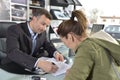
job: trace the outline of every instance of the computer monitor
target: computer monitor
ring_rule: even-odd
[[[93,24],[92,27],[90,35],[95,33],[103,29],[104,28],[104,24]]]

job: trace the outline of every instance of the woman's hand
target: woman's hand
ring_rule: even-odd
[[[63,63],[64,59],[63,55],[58,52],[56,52],[55,56],[54,56],[57,61],[62,61]]]

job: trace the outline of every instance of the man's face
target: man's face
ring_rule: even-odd
[[[50,19],[48,18],[44,15],[43,15],[39,17],[33,17],[33,24],[32,28],[33,32],[40,34],[41,33],[45,31],[47,27],[50,23]]]

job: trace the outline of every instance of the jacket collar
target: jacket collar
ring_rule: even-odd
[[[19,24],[21,25],[21,27],[26,34],[30,37],[31,37],[31,35],[29,31],[27,23],[28,23],[30,22],[27,22]]]

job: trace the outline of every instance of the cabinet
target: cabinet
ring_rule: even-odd
[[[0,19],[1,23],[3,21],[4,22],[8,21],[9,22],[20,22],[28,20],[29,22],[31,15],[32,17],[32,12],[36,10],[37,9],[42,8],[40,7],[44,7],[45,3],[45,1],[43,0],[1,0],[0,3],[0,9],[1,7],[0,12],[0,17],[3,17]],[[6,4],[7,2],[7,6]]]
[[[49,35],[49,40],[55,41],[55,39],[58,39],[59,41],[59,36],[57,36],[56,31],[57,28],[60,23],[64,20],[70,19],[71,15],[71,12],[76,9],[76,6],[82,6],[82,4],[77,0],[49,0],[49,8],[50,6],[49,10],[53,17],[53,19],[51,23],[51,24],[50,28],[51,26],[49,33],[50,37]],[[53,36],[54,34],[54,38]]]
[[[27,18],[27,14],[26,16],[27,12],[27,0],[11,0],[10,5],[11,9],[10,7],[10,21],[25,21]]]

